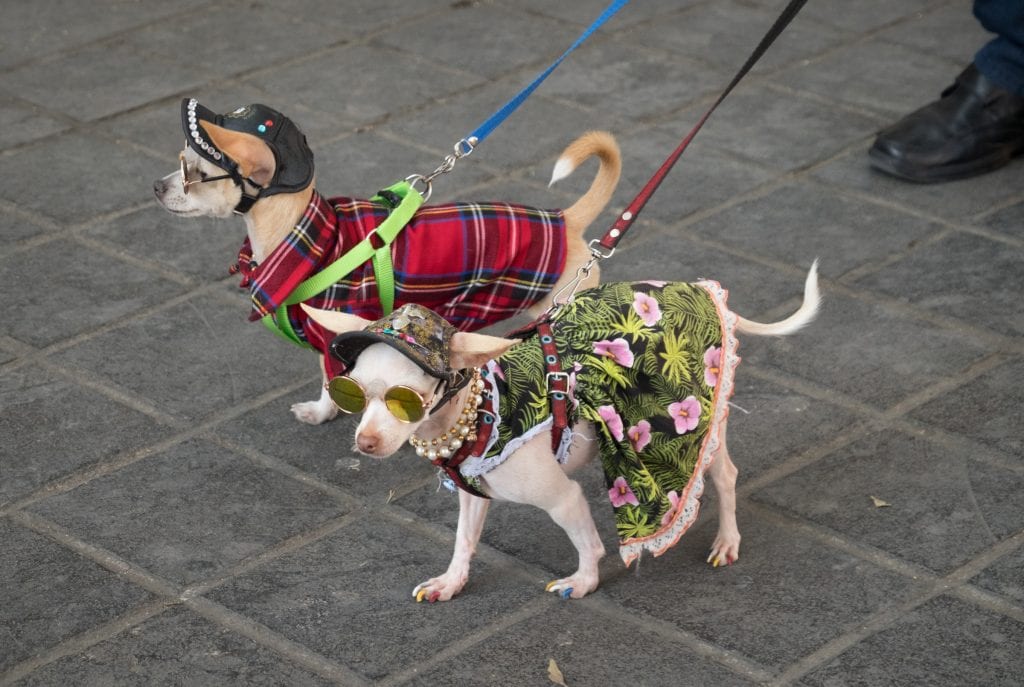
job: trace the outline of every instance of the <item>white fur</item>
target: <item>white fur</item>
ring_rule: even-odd
[[[580,486],[567,475],[597,455],[596,428],[586,420],[573,426],[574,437],[566,463],[560,465],[553,456],[549,434],[543,432],[520,447],[506,461],[481,478],[483,490],[494,499],[530,504],[543,509],[566,532],[578,553],[578,570],[549,584],[547,589],[564,597],[581,598],[598,587],[598,562],[606,554]],[[355,432],[355,449],[366,455],[384,459],[397,451],[414,433],[423,438],[434,438],[448,429],[461,411],[468,389],[417,424],[402,424],[383,407],[381,396],[390,385],[407,384],[427,396],[435,381],[396,350],[384,344],[374,344],[363,350],[350,374],[368,390],[369,405]],[[489,505],[487,500],[459,491],[460,510],[453,556],[447,571],[416,586],[412,592],[417,601],[447,601],[460,592],[468,578],[470,563],[478,542]],[[712,565],[730,564],[739,558],[740,535],[735,517],[737,469],[729,457],[725,439],[726,421],[721,421],[721,441],[713,457],[708,475],[717,492],[719,526],[708,560]],[[459,332],[452,340],[452,366],[456,368],[481,365],[491,353],[497,356],[515,342]],[[811,321],[820,301],[815,264],[805,282],[804,302],[796,314],[781,322],[767,325],[742,319],[744,332],[783,335]],[[361,328],[368,323],[356,317],[307,309],[312,317],[330,330],[345,331]]]

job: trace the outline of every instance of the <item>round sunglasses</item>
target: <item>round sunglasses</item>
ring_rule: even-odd
[[[426,411],[437,392],[436,387],[429,400],[425,400],[419,392],[407,386],[397,385],[389,388],[385,391],[383,399],[386,407],[395,418],[404,423],[418,422],[426,415]],[[339,376],[330,380],[326,387],[329,395],[340,411],[349,414],[355,414],[363,411],[367,404],[366,392],[360,383],[348,376]],[[444,382],[439,382],[438,387]]]

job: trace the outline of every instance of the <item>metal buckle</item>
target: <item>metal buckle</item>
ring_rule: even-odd
[[[548,372],[545,377],[546,385],[547,394],[558,393],[567,393],[568,389],[569,373],[563,371],[558,372]],[[551,387],[551,383],[553,378],[557,380],[558,379],[565,380],[566,388],[564,391],[560,390],[553,390]]]

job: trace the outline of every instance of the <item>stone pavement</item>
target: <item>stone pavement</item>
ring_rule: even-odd
[[[826,304],[816,325],[785,340],[744,340],[729,443],[740,472],[741,561],[715,570],[703,561],[716,528],[714,507],[672,552],[628,570],[610,554],[598,592],[567,603],[543,592],[543,583],[572,569],[574,557],[565,535],[539,511],[502,504],[493,509],[470,583],[450,604],[415,604],[411,588],[448,565],[457,500],[438,488],[432,469],[407,451],[382,464],[352,453],[350,419],[310,428],[293,421],[287,406],[319,393],[314,359],[247,322],[246,296],[225,271],[244,235],[241,221],[177,220],[154,204],[150,181],[173,170],[180,145],[178,100],[192,95],[219,112],[260,101],[287,112],[304,128],[317,155],[319,186],[329,194],[365,196],[402,176],[432,170],[449,148],[548,64],[606,4],[603,0],[254,1],[6,2],[0,29],[0,290],[7,308],[0,344],[0,685],[549,685],[548,660],[555,659],[569,685],[1019,685],[1024,671],[1024,345],[1024,162],[976,180],[932,186],[907,185],[869,172],[865,152],[876,130],[938,94],[984,40],[965,0],[810,0],[802,15],[702,132],[605,271],[606,278],[715,278],[729,288],[736,311],[764,321],[794,309],[806,268],[820,256]],[[609,128],[623,144],[625,172],[615,201],[592,234],[606,227],[727,81],[784,3],[780,0],[636,0],[579,51],[469,159],[437,184],[436,197],[565,206],[589,181],[592,167],[550,190],[545,185],[558,150],[586,128]],[[615,535],[600,478],[594,469],[581,476],[610,551]]]

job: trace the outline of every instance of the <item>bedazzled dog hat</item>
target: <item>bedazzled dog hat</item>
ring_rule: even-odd
[[[193,99],[183,99],[181,106],[182,125],[188,145],[201,156],[224,170],[242,190],[243,197],[235,211],[241,213],[247,212],[259,197],[298,191],[311,184],[314,172],[314,159],[305,137],[291,120],[276,110],[261,104],[254,104],[239,108],[228,114],[216,114]],[[269,184],[263,188],[249,179],[244,179],[236,162],[216,147],[203,126],[205,121],[230,130],[254,135],[264,141],[272,151],[275,161],[275,173]],[[255,195],[247,193],[243,180],[258,190]]]
[[[435,410],[439,408],[472,378],[467,370],[452,370],[449,355],[451,338],[459,331],[436,313],[420,305],[410,303],[402,306],[383,318],[371,323],[361,330],[346,332],[337,335],[330,344],[330,354],[344,364],[347,370],[352,368],[361,352],[374,343],[383,343],[395,349],[410,359],[427,373],[448,383],[444,397],[435,405]]]

